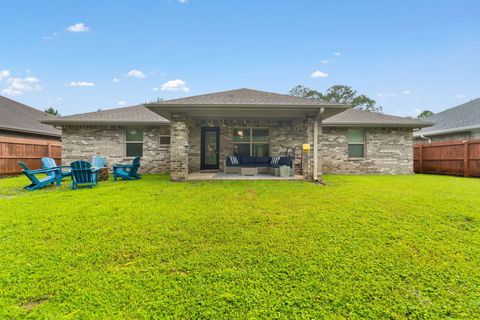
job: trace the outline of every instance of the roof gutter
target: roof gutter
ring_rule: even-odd
[[[438,135],[452,133],[467,131],[471,130],[480,129],[480,125],[475,125],[471,126],[468,126],[456,128],[440,130],[437,130],[428,132],[420,132],[414,133],[414,136],[427,135],[429,136],[434,135]]]
[[[41,131],[25,129],[11,127],[5,126],[0,126],[0,130],[16,132],[24,133],[28,133],[33,134],[46,136],[57,137],[61,137],[61,133],[52,133]]]

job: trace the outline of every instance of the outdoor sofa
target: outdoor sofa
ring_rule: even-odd
[[[294,176],[293,163],[292,158],[288,156],[259,157],[244,156],[226,156],[224,164],[224,174],[239,174],[242,167],[243,168],[250,168],[254,167],[258,169],[258,173],[269,174],[279,176],[279,168],[282,166],[286,166],[290,167],[290,176]]]

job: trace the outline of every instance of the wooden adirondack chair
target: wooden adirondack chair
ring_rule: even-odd
[[[93,170],[91,165],[88,161],[79,160],[71,163],[71,169],[72,177],[71,190],[76,189],[80,185],[92,188],[97,184],[96,175],[95,171]]]
[[[42,166],[44,169],[48,169],[59,168],[61,173],[61,178],[65,178],[66,177],[71,176],[70,166],[58,166],[53,158],[47,157],[41,158]],[[54,175],[53,171],[47,174],[50,176]],[[66,168],[68,170],[61,170],[62,168]]]
[[[50,184],[56,183],[57,186],[59,186],[61,182],[61,174],[59,168],[43,169],[33,170],[29,169],[27,165],[22,162],[18,162],[18,163],[22,169],[22,173],[31,181],[30,185],[24,187],[26,190],[33,191],[42,188]],[[40,179],[35,176],[38,174],[46,174],[46,177]]]
[[[114,181],[116,181],[117,177],[121,178],[125,180],[136,180],[141,178],[140,174],[137,173],[140,166],[140,157],[135,157],[132,162],[132,164],[115,164],[113,167]]]

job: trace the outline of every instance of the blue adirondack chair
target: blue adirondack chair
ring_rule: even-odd
[[[101,168],[105,167],[106,163],[106,157],[94,156],[92,158],[92,170],[97,174],[96,176],[97,184],[98,182],[98,173]]]
[[[91,164],[89,162],[81,160],[71,162],[71,169],[72,177],[71,190],[76,189],[79,185],[92,188],[97,184],[96,173],[92,168]]]
[[[92,167],[97,168],[95,169],[102,168],[106,165],[106,158],[104,157],[97,156],[93,156],[92,159]]]
[[[66,177],[71,176],[70,166],[58,166],[53,158],[47,157],[41,158],[42,166],[44,169],[48,169],[59,168],[61,173],[61,178],[65,178]],[[49,176],[53,176],[54,174],[55,173],[52,172],[48,173]],[[62,168],[66,168],[68,170],[63,171]]]
[[[46,169],[30,170],[26,164],[22,162],[18,162],[18,163],[22,169],[22,173],[31,181],[30,185],[23,187],[28,190],[33,191],[42,188],[50,184],[56,183],[57,186],[59,186],[61,182],[61,176],[59,168]],[[46,176],[40,179],[35,176],[38,174],[46,174]]]
[[[121,178],[125,180],[136,180],[141,178],[140,174],[137,173],[140,166],[140,157],[135,157],[132,162],[131,164],[115,164],[113,167],[114,181],[118,180],[117,179],[117,178]]]

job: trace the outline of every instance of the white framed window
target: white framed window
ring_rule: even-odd
[[[126,156],[129,157],[143,156],[143,129],[139,128],[130,128],[126,130]]]
[[[347,135],[348,147],[348,157],[351,158],[364,158],[365,156],[365,134],[364,129],[348,129]]]
[[[235,156],[246,156],[261,157],[265,157],[269,156],[269,128],[234,128],[233,131],[233,152]]]
[[[160,127],[160,134],[159,141],[160,145],[170,145],[170,128],[168,127]]]

